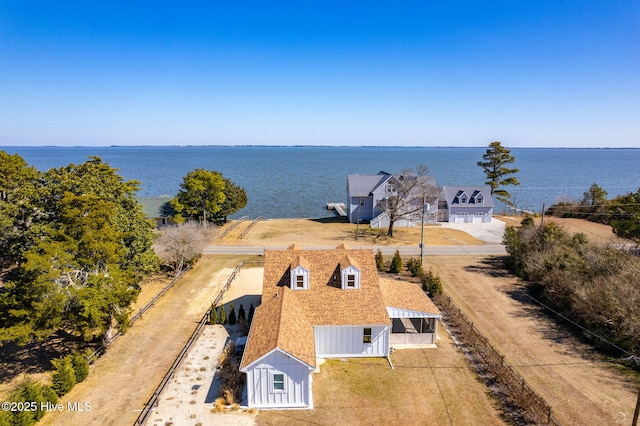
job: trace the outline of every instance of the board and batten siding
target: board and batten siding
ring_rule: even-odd
[[[390,336],[390,326],[372,325],[366,325],[362,326],[314,326],[314,332],[316,352],[316,356],[323,358],[342,357],[387,357],[389,354]],[[364,328],[371,328],[372,332],[371,337],[371,343],[363,343],[363,334]]]
[[[260,408],[313,408],[311,388],[312,378],[311,374],[312,368],[306,364],[281,351],[276,349],[246,368],[248,395],[249,399],[248,403],[249,407]],[[273,389],[273,374],[284,374],[284,389],[280,391]]]

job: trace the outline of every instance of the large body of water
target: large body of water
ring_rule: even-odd
[[[91,156],[97,156],[119,170],[124,179],[142,181],[140,196],[176,195],[184,175],[196,168],[215,169],[245,189],[249,199],[247,207],[234,216],[264,216],[270,218],[305,217],[316,218],[330,216],[326,209],[326,202],[346,202],[346,181],[348,173],[374,174],[381,170],[393,173],[409,167],[426,164],[439,185],[476,185],[484,183],[485,177],[481,168],[476,165],[487,148],[397,147],[234,147],[207,146],[203,147],[0,147],[4,151],[21,155],[28,163],[41,170],[84,162]],[[640,186],[640,149],[512,149],[511,153],[517,159],[513,166],[519,168],[518,179],[522,185],[508,188],[518,208],[537,211],[562,199],[581,199],[583,194],[594,182],[604,188],[611,197],[637,191]],[[504,206],[498,204],[498,210],[502,211]]]

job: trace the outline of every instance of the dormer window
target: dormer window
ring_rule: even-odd
[[[453,204],[467,204],[468,200],[468,195],[463,191],[459,191],[456,195],[452,203]]]
[[[341,285],[342,289],[360,289],[360,271],[355,262],[348,255],[340,265],[341,273]]]
[[[471,198],[470,202],[470,204],[472,200],[474,204],[483,204],[484,202],[484,198],[483,194],[479,191],[475,191]]]
[[[307,266],[307,263],[301,255],[290,267],[290,288],[293,290],[305,290],[309,289],[309,270]]]
[[[346,285],[347,288],[355,288],[356,284],[356,274],[347,274]]]

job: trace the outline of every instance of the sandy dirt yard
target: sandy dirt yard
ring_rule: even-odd
[[[610,364],[605,362],[588,346],[580,343],[566,331],[557,326],[542,310],[522,293],[523,285],[518,279],[500,269],[501,264],[498,258],[474,258],[467,256],[432,256],[425,260],[442,278],[445,292],[470,318],[476,327],[523,377],[529,384],[552,408],[554,414],[563,425],[629,425],[633,416],[640,380],[624,375]]]
[[[175,373],[172,379],[161,395],[157,407],[153,409],[146,424],[155,426],[176,425],[219,425],[240,426],[253,424],[255,416],[242,410],[223,413],[216,413],[212,411],[214,401],[218,396],[219,382],[216,378],[216,370],[221,352],[229,340],[233,341],[242,334],[238,326],[207,325],[204,329]],[[231,302],[238,308],[242,303],[248,313],[250,304],[259,305],[262,286],[263,268],[243,268],[236,276],[229,290],[225,292],[222,302],[227,305]]]
[[[87,379],[77,385],[59,401],[65,404],[75,401],[91,403],[91,411],[68,411],[47,413],[39,423],[45,425],[132,425],[191,335],[198,323],[241,258],[233,256],[203,256],[194,269],[190,271],[172,288],[124,335],[115,341],[106,354],[95,362]]]

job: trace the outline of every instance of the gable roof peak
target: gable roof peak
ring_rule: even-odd
[[[303,249],[298,243],[294,243],[287,247],[287,250],[297,251],[299,250],[303,250]]]
[[[349,250],[352,248],[344,242],[342,243],[336,247],[336,250]]]

